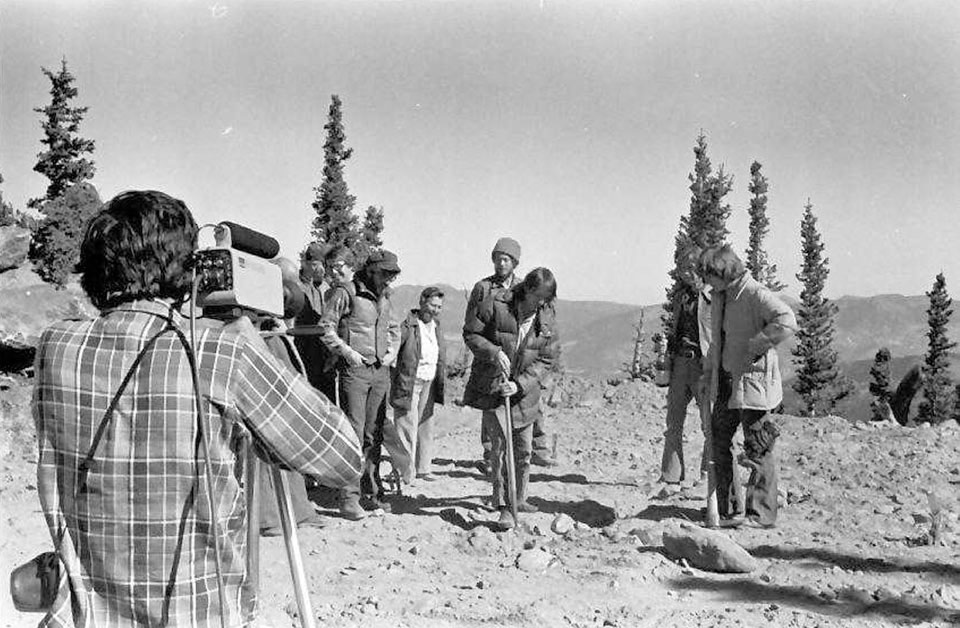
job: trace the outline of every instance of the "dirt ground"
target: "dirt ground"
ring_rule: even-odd
[[[478,454],[479,413],[450,404],[439,410],[438,481],[417,485],[392,499],[393,513],[355,523],[338,518],[329,494],[314,492],[318,510],[328,518],[327,528],[298,531],[313,609],[320,626],[409,627],[476,626],[655,626],[659,628],[695,626],[841,626],[946,625],[960,621],[960,533],[955,496],[960,479],[960,425],[913,429],[892,425],[850,424],[840,418],[779,417],[782,511],[777,529],[739,529],[727,533],[760,560],[759,570],[743,576],[706,573],[664,554],[658,533],[672,518],[699,521],[703,489],[693,486],[667,496],[656,483],[665,409],[665,391],[638,382],[611,386],[597,382],[586,387],[580,399],[552,411],[550,430],[558,435],[558,468],[534,468],[529,494],[541,512],[523,516],[516,531],[494,533],[489,525],[497,517],[483,503],[491,487],[472,464]],[[0,378],[0,574],[50,547],[35,490],[35,451],[28,409],[30,380]],[[282,627],[299,625],[282,537],[261,540],[261,625]],[[0,626],[34,626],[39,617],[16,613],[3,586]],[[687,428],[688,465],[695,466],[702,441],[692,405]],[[561,513],[577,522],[567,534],[555,534],[550,526]]]

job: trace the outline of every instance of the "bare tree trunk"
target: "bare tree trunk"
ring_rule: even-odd
[[[642,357],[642,347],[644,339],[644,332],[645,312],[641,310],[639,322],[634,326],[635,332],[633,355],[630,372],[632,378],[637,379],[642,375],[643,366]]]

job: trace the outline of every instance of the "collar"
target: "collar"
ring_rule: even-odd
[[[170,319],[175,322],[179,322],[183,320],[182,314],[167,301],[156,299],[144,299],[125,302],[102,311],[101,315],[105,316],[112,313],[145,313],[154,314],[160,317]]]

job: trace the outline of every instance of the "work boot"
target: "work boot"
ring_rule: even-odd
[[[527,513],[525,514],[535,513],[539,512],[539,508],[532,504],[527,501],[523,501],[518,503],[517,510],[520,513]]]
[[[368,516],[366,511],[360,506],[359,501],[354,499],[341,504],[340,511],[341,516],[348,520],[357,521],[364,519]]]
[[[500,508],[499,513],[500,513],[499,518],[494,527],[499,531],[507,531],[511,529],[515,526],[515,520],[509,508]]]
[[[361,506],[367,511],[374,511],[379,510],[385,513],[392,513],[392,507],[390,503],[384,500],[384,494],[380,494],[376,496],[367,496],[361,499]]]
[[[556,458],[552,457],[548,454],[543,454],[534,452],[531,457],[531,464],[546,467],[554,467],[559,464]]]

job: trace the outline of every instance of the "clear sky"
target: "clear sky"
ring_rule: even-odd
[[[0,164],[4,196],[18,208],[45,191],[46,179],[31,170],[42,145],[38,107],[49,103],[49,82],[39,68],[57,68],[63,56],[76,77],[77,105],[89,106],[80,134],[96,141],[94,185],[105,200],[126,189],[155,188],[183,199],[202,223],[230,219],[278,237],[286,255],[295,256],[309,238],[310,203],[321,180],[323,129],[332,93],[342,97],[348,145],[355,149],[344,173],[360,214],[371,203],[385,210],[385,245],[399,254],[403,283],[469,285],[490,271],[489,252],[499,235],[512,235],[522,243],[521,271],[541,264],[556,272],[561,298],[647,304],[662,301],[679,217],[689,209],[688,181],[696,136],[704,130],[711,162],[733,175],[731,232],[739,252],[746,246],[749,166],[759,160],[770,183],[768,251],[793,295],[798,293],[799,222],[809,196],[832,264],[827,295],[922,294],[942,269],[955,293],[960,285],[960,192],[955,173],[960,155],[960,4],[945,0],[791,2],[666,0],[661,2],[478,1],[65,2],[2,0],[0,4]]]

